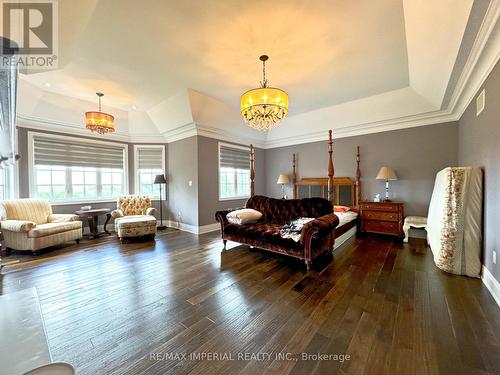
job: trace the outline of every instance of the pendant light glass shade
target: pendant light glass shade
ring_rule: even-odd
[[[114,124],[114,116],[103,112],[101,112],[101,97],[104,95],[101,93],[96,93],[99,99],[99,111],[90,111],[85,113],[85,118],[86,128],[94,132],[101,134],[103,134],[115,131]]]

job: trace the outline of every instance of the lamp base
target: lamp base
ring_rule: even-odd
[[[167,227],[168,226],[162,225],[158,226],[157,225],[157,230],[165,230]]]

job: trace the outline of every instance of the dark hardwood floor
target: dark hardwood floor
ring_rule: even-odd
[[[221,252],[222,244],[216,233],[198,236],[174,230],[161,232],[155,242],[122,244],[113,236],[69,246],[37,256],[13,254],[3,260],[20,262],[5,267],[2,272],[0,293],[4,294],[31,287],[37,287],[53,359],[72,363],[80,374],[164,374],[168,373],[237,374],[489,374],[500,373],[500,310],[480,280],[444,274],[434,266],[430,251],[420,239],[404,244],[382,237],[367,237],[351,241],[336,251],[333,263],[324,258],[308,275],[300,262],[229,243],[227,252]],[[331,354],[330,358],[303,358],[301,353]],[[350,360],[338,360],[349,354]]]

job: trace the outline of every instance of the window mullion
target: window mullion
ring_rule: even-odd
[[[102,196],[102,185],[101,168],[96,168],[96,194],[97,198],[103,197]],[[111,179],[111,183],[113,182],[112,179],[112,172],[110,178]],[[112,193],[112,190],[111,191]]]
[[[72,178],[72,168],[70,167],[65,167],[65,171],[66,193],[67,198],[71,198],[70,199],[73,197]],[[51,176],[52,178],[52,173]]]

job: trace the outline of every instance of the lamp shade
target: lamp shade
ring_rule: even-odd
[[[289,175],[281,174],[280,173],[278,180],[277,179],[277,184],[288,184],[290,182],[288,176]]]
[[[162,174],[160,174],[155,176],[154,184],[163,184],[167,183],[167,182],[164,175]]]
[[[397,180],[398,178],[395,172],[391,167],[387,166],[382,166],[379,171],[377,175],[376,179],[387,180]]]

